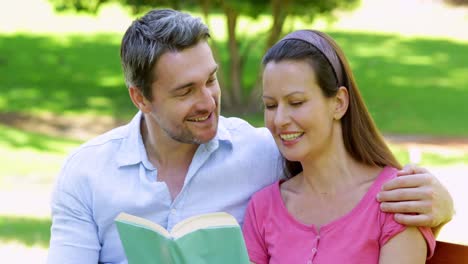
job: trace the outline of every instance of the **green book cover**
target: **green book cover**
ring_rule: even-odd
[[[149,220],[121,212],[115,220],[122,244],[124,248],[129,264],[158,264],[165,263],[182,264],[186,263],[195,264],[211,264],[209,263],[237,264],[250,263],[247,252],[241,229],[235,218],[231,215],[226,213],[212,213],[200,215],[188,218],[175,225],[170,232],[161,226]]]

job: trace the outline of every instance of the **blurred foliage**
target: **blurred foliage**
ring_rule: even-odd
[[[257,96],[260,92],[260,73],[258,73],[252,87],[245,87],[242,74],[248,60],[251,47],[255,45],[260,45],[264,51],[275,43],[283,35],[283,26],[287,17],[300,16],[311,22],[318,15],[331,15],[335,9],[350,9],[358,6],[360,0],[239,0],[178,0],[174,1],[164,0],[159,1],[143,0],[49,0],[58,11],[72,10],[96,13],[103,4],[110,2],[117,2],[129,8],[135,14],[157,7],[168,7],[180,10],[194,10],[199,11],[203,14],[205,21],[210,21],[210,15],[214,13],[223,15],[226,21],[227,43],[228,58],[218,74],[220,84],[224,91],[223,102],[224,107],[228,109],[258,109]],[[268,15],[272,17],[272,22],[267,31],[263,33],[266,37],[260,36],[251,42],[245,43],[245,39],[240,40],[238,32],[238,21],[241,16],[256,18],[260,15]],[[218,49],[219,43],[212,43],[214,57],[219,60],[220,56]]]
[[[156,7],[169,7],[178,10],[186,9],[190,10],[203,8],[205,6],[210,8],[210,11],[220,12],[226,5],[243,15],[255,17],[261,14],[271,14],[271,6],[277,2],[288,9],[283,11],[291,15],[296,15],[305,16],[306,20],[317,14],[322,14],[333,11],[338,8],[347,9],[355,8],[361,2],[358,0],[285,0],[280,1],[270,0],[155,0],[63,0],[49,0],[57,11],[61,11],[72,10],[92,13],[96,13],[103,4],[114,2],[119,3],[130,8],[134,14],[140,13]]]
[[[465,80],[468,75],[468,47],[466,43],[440,39],[411,38],[371,33],[329,32],[341,46],[347,55],[361,91],[371,113],[379,126],[385,133],[467,136],[468,122],[463,122],[468,114],[468,108],[464,106],[468,100],[468,87]],[[51,112],[58,115],[96,115],[109,116],[117,120],[127,120],[135,113],[136,109],[128,98],[119,61],[119,34],[69,35],[60,34],[55,36],[2,35],[0,39],[0,75],[2,86],[2,95],[0,99],[0,112],[18,112],[32,114],[39,112]],[[242,73],[244,79],[249,80],[244,86],[253,87],[263,49],[259,44],[251,47],[246,69]],[[221,64],[225,65],[229,60],[226,42],[220,42]],[[244,108],[234,111],[230,111],[223,106],[223,115],[238,115]],[[256,34],[243,36],[243,41],[250,42],[256,40]],[[261,105],[260,100],[256,100],[257,105]],[[260,113],[258,120],[263,120]]]
[[[446,3],[453,6],[468,6],[468,0],[442,0]]]

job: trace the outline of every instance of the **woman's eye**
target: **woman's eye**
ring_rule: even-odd
[[[297,106],[303,105],[301,104],[304,102],[300,101],[293,101],[295,102],[290,102],[290,105]]]
[[[267,109],[272,109],[276,107],[276,105],[272,104],[266,104],[263,106]]]

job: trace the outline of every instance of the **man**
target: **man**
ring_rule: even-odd
[[[153,10],[140,19],[133,22],[123,37],[121,49],[121,58],[126,81],[131,99],[139,111],[129,124],[115,129],[84,144],[68,158],[57,181],[52,200],[52,215],[53,219],[48,263],[127,263],[114,222],[115,218],[121,211],[147,218],[170,229],[178,222],[190,216],[209,212],[224,211],[233,215],[242,224],[245,207],[251,195],[263,187],[276,181],[282,174],[279,153],[271,136],[265,128],[254,128],[241,119],[220,117],[220,90],[216,77],[218,67],[208,46],[209,30],[198,18],[172,10]],[[452,199],[443,186],[431,175],[419,168],[409,168],[410,172],[419,174],[399,178],[387,184],[389,191],[382,192],[379,199],[388,201],[381,206],[388,211],[420,213],[415,215],[396,214],[404,224],[438,226],[452,218]]]

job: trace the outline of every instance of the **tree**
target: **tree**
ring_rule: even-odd
[[[464,7],[468,6],[468,0],[444,0],[444,2],[450,5],[457,7]]]
[[[135,14],[151,8],[164,6],[176,9],[200,9],[207,23],[210,19],[210,13],[220,12],[224,15],[226,23],[228,57],[222,65],[218,76],[223,92],[223,109],[236,112],[258,110],[258,96],[260,92],[260,82],[261,76],[259,72],[255,82],[249,87],[245,87],[242,76],[245,65],[252,47],[259,45],[264,46],[264,51],[275,43],[282,36],[284,23],[289,16],[300,16],[312,21],[318,14],[330,14],[334,10],[340,8],[350,9],[358,5],[359,0],[171,0],[162,0],[158,1],[152,0],[49,0],[58,11],[73,9],[73,10],[96,13],[101,5],[108,2],[118,2],[130,8]],[[248,41],[244,39],[240,42],[238,31],[238,21],[240,16],[246,16],[257,19],[260,14],[271,14],[272,22],[266,36],[253,40]],[[215,58],[221,62],[219,43],[213,42],[212,47]]]

